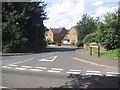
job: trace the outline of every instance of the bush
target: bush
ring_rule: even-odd
[[[98,44],[98,34],[96,33],[92,33],[90,34],[89,34],[86,36],[85,37],[83,40],[83,43],[87,43],[88,44],[93,42],[97,42]]]
[[[75,45],[75,42],[71,42],[71,45]]]
[[[50,44],[55,44],[57,43],[50,41],[52,40],[47,40],[47,44],[49,45]]]

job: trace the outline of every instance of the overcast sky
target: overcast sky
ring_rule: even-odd
[[[73,26],[75,26],[77,22],[81,20],[82,15],[87,13],[88,14],[94,17],[98,16],[102,18],[100,19],[104,19],[102,17],[105,13],[109,12],[113,12],[118,8],[118,4],[119,0],[44,0],[47,5],[46,8],[47,16],[49,19],[44,21],[44,25],[48,27],[49,29],[50,27],[53,28],[66,27],[64,28],[69,29]]]

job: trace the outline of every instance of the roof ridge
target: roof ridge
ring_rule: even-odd
[[[50,28],[54,34],[58,34],[62,32],[61,31],[65,28],[63,27],[59,27],[61,28]]]

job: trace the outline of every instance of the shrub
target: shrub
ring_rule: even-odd
[[[83,40],[83,43],[87,43],[88,44],[93,42],[97,42],[98,44],[98,34],[96,33],[92,33],[90,34],[89,34],[86,36],[85,37]]]
[[[71,42],[71,45],[75,45],[75,42]]]

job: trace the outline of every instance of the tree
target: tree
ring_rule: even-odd
[[[46,13],[44,11],[46,4],[43,3],[45,2],[3,2],[2,9],[2,21],[3,39],[3,52],[5,49],[5,52],[18,52],[25,51],[34,52],[39,51],[45,47],[45,43],[44,38],[45,28],[43,24],[43,20],[47,19],[46,18]],[[19,46],[19,50],[18,48]]]
[[[77,26],[78,33],[78,37],[79,41],[82,41],[86,35],[87,35],[96,31],[97,29],[97,24],[96,26],[97,20],[98,19],[93,19],[95,18],[88,16],[90,15],[85,14],[81,17],[83,18],[78,22],[76,26]]]
[[[105,47],[105,48],[109,50],[119,48],[120,46],[120,41],[119,43],[120,39],[120,36],[119,38],[120,34],[120,29],[119,22],[118,17],[119,19],[118,15],[118,12],[117,11],[112,13],[107,13],[105,16],[105,23],[104,23],[99,27],[101,28],[100,31],[100,38],[101,36],[100,41]]]

